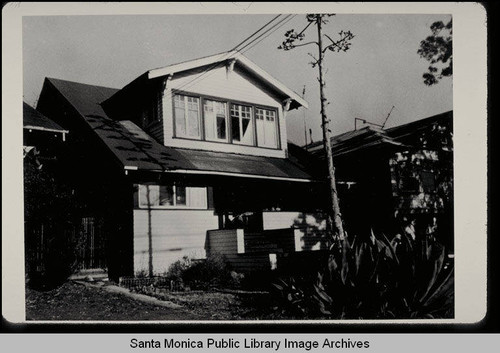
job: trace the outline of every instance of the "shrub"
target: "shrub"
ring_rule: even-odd
[[[228,265],[226,259],[222,256],[214,253],[203,260],[192,260],[186,257],[172,264],[169,268],[166,274],[167,280],[182,283],[181,287],[188,287],[192,289],[206,289],[223,286],[237,286],[241,280],[241,276],[233,272]]]
[[[182,259],[178,260],[170,265],[165,276],[168,280],[178,281],[182,281],[182,278],[185,271],[192,265],[192,261],[190,260],[188,256],[184,256]]]
[[[327,266],[312,279],[298,278],[283,278],[274,282],[272,286],[275,296],[280,299],[281,310],[307,317],[322,317],[334,319],[360,319],[421,318],[451,317],[453,313],[453,288],[454,280],[452,264],[445,264],[446,253],[443,247],[436,243],[425,243],[417,245],[405,234],[401,237],[401,241],[390,243],[382,233],[377,238],[373,233],[365,240],[355,239],[351,241],[345,240],[331,249]]]

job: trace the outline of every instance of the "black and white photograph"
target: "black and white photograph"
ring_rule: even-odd
[[[305,3],[275,9],[262,3],[232,3],[227,14],[216,10],[179,12],[164,2],[161,10],[130,13],[32,14],[22,17],[22,214],[25,322],[326,322],[452,322],[457,319],[457,265],[461,256],[456,204],[456,88],[454,83],[455,19],[452,10],[418,11],[339,11],[332,5],[309,9]]]

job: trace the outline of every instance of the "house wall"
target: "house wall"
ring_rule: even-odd
[[[218,228],[218,219],[213,210],[160,210],[134,209],[133,214],[133,229],[134,239],[133,243],[134,253],[134,274],[142,273],[148,274],[149,266],[149,229],[151,229],[152,243],[152,256],[153,270],[155,274],[163,274],[171,264],[185,256],[196,258],[205,258],[205,246],[206,230]]]
[[[190,148],[204,150],[283,158],[286,157],[287,138],[286,133],[286,124],[283,112],[282,102],[269,93],[254,80],[239,70],[236,66],[232,72],[228,73],[226,67],[216,68],[197,79],[201,72],[195,72],[188,75],[175,75],[167,82],[163,97],[163,112],[164,144],[168,146],[183,148]],[[276,108],[278,113],[280,149],[273,149],[216,142],[201,141],[178,138],[174,137],[173,102],[172,90],[176,90],[239,102],[265,106]]]
[[[268,230],[288,228],[295,226],[297,227],[304,226],[312,227],[323,230],[326,229],[326,219],[324,215],[318,214],[298,212],[263,212],[263,220],[264,230]]]

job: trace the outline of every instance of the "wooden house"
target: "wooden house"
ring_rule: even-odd
[[[331,141],[336,169],[342,214],[348,234],[369,234],[369,229],[374,228],[390,236],[400,232],[402,227],[411,230],[415,236],[421,237],[437,228],[441,237],[440,241],[453,250],[453,111],[443,113],[385,130],[376,127],[368,126],[333,137]],[[325,175],[324,164],[324,152],[322,143],[313,143],[305,148],[318,159],[317,173]]]
[[[48,78],[44,82],[37,109],[70,131],[69,148],[73,157],[67,162],[80,194],[86,198],[90,217],[95,217],[105,235],[107,265],[110,278],[140,274],[155,275],[166,272],[170,264],[184,256],[200,259],[215,253],[224,255],[234,269],[242,272],[276,267],[282,254],[299,251],[321,249],[327,244],[321,234],[326,224],[318,212],[322,207],[318,179],[295,159],[289,157],[286,126],[286,116],[289,110],[308,107],[303,99],[238,52],[228,52],[148,71],[121,89],[116,89]]]

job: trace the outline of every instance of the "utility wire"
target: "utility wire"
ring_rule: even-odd
[[[282,15],[280,14],[276,16],[263,26],[253,33],[251,35],[241,42],[236,46],[232,49],[232,51],[237,50],[237,48],[247,41],[247,40],[251,38],[259,32],[264,28],[274,21],[276,19]]]
[[[233,48],[230,52],[225,55],[227,56],[221,60],[225,61],[233,57],[238,54],[241,49],[237,49],[241,46],[251,38],[268,26],[278,18],[281,14],[276,16],[256,31]],[[189,81],[180,86],[176,88],[177,91],[182,90],[188,88],[197,83],[210,71],[218,67],[222,66],[221,62],[216,62],[218,63],[213,64]],[[263,34],[267,33],[270,30],[275,28],[276,24],[270,28],[266,30]],[[255,42],[255,38],[252,41],[246,44],[243,48]],[[261,38],[262,34],[261,35],[256,38]],[[278,24],[282,22],[281,20]],[[236,51],[236,53],[232,52]]]
[[[261,42],[272,34],[277,30],[283,26],[295,17],[297,15],[289,15],[288,19],[283,20],[286,22],[281,21],[280,23],[283,22],[283,23],[270,32],[268,32],[268,34],[256,43],[254,44],[244,51],[241,53],[244,53],[248,51]]]
[[[288,15],[282,19],[250,42],[243,47],[239,49],[234,53],[230,54],[225,58],[219,62],[216,63],[202,72],[199,76],[190,81],[176,90],[180,90],[183,88],[188,88],[197,83],[192,81],[197,81],[198,79],[198,83],[202,79],[206,78],[214,74],[214,72],[210,72],[212,69],[220,67],[224,65],[224,61],[228,60],[234,57],[239,54],[242,54],[249,50],[255,46],[289,21],[297,15]],[[260,39],[263,35],[267,35],[264,38]],[[249,48],[243,51],[246,47],[250,46]],[[204,75],[208,75],[203,78]],[[192,82],[194,84],[189,85]]]

